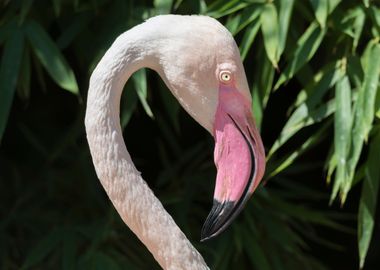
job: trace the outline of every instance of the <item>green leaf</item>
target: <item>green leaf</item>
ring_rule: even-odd
[[[154,118],[153,114],[147,102],[147,84],[146,71],[145,69],[141,69],[137,71],[132,75],[132,80],[133,80],[136,91],[140,101],[146,113],[149,117]]]
[[[9,36],[4,45],[0,68],[0,142],[2,137],[5,130],[15,91],[19,74],[21,59],[22,59],[24,44],[24,36],[22,30],[19,28],[14,28],[13,32]]]
[[[279,17],[279,34],[278,55],[278,59],[279,59],[285,48],[288,32],[289,25],[293,8],[294,4],[294,0],[280,0]]]
[[[253,83],[252,92],[253,100],[252,109],[257,127],[260,129],[261,124],[263,115],[263,111],[266,107],[272,88],[275,70],[270,61],[264,52],[263,45],[257,49],[257,59],[257,63],[261,63],[260,69],[256,69],[253,78]]]
[[[358,217],[358,242],[360,262],[360,268],[363,268],[365,260],[368,250],[374,227],[377,199],[379,190],[380,176],[379,164],[380,156],[380,132],[377,132],[370,144],[368,158],[365,165],[365,177],[363,181],[362,191],[360,199]]]
[[[242,12],[237,14],[236,16],[230,17],[225,26],[233,35],[239,34],[238,33],[259,17],[259,16],[262,11],[262,5],[252,5],[243,10]]]
[[[371,18],[373,22],[374,25],[379,29],[380,29],[380,12],[379,8],[373,5],[373,6],[370,7],[371,14]]]
[[[260,20],[258,19],[256,19],[249,25],[245,31],[243,38],[239,47],[240,52],[242,61],[244,61],[253,42],[257,34],[260,27]]]
[[[260,16],[261,24],[261,28],[264,40],[264,44],[268,57],[272,63],[274,67],[278,67],[277,63],[278,61],[278,55],[279,35],[279,31],[278,16],[276,8],[273,3],[267,3],[264,7],[262,12]]]
[[[313,22],[306,31],[297,42],[297,45],[294,51],[293,56],[291,61],[285,69],[278,80],[274,88],[275,90],[279,88],[282,84],[292,78],[297,71],[307,62],[312,58],[321,43],[323,38],[325,34],[325,30],[321,29],[317,23]]]
[[[314,134],[308,138],[305,142],[301,144],[301,146],[297,149],[289,153],[289,155],[277,162],[275,162],[274,169],[274,170],[270,172],[266,172],[270,175],[267,177],[271,178],[273,177],[290,166],[295,160],[311,147],[320,142],[323,138],[326,133],[326,130],[329,124],[330,123],[327,123]]]
[[[323,97],[330,88],[334,86],[337,81],[342,77],[342,73],[340,69],[341,65],[341,61],[335,61],[325,65],[321,70],[314,75],[313,80],[309,82],[309,83],[305,88],[301,90],[296,99],[294,106],[297,107],[302,103],[307,102],[307,105],[311,108],[313,108],[320,103]]]
[[[375,116],[378,118],[380,118],[380,91],[378,86],[377,93],[375,104]]]
[[[292,113],[280,134],[274,143],[268,154],[268,159],[285,143],[298,131],[307,126],[314,124],[317,119],[321,120],[330,115],[335,110],[335,106],[332,101],[322,104],[317,110],[316,107],[321,101],[328,89],[335,85],[341,76],[341,72],[339,69],[340,63],[338,60],[337,62],[329,63],[318,72],[314,77],[313,81],[303,90],[299,94],[295,103],[296,108],[294,112]],[[320,113],[325,116],[323,118],[317,117],[318,113]]]
[[[303,128],[314,124],[320,122],[332,114],[335,110],[335,100],[333,99],[310,111],[309,110],[307,104],[303,104],[299,106],[291,116],[273,145],[269,152],[267,159],[271,159],[269,158],[286,142],[295,134]]]
[[[321,28],[325,28],[328,14],[329,14],[329,4],[328,0],[311,0],[312,5],[315,13],[315,16],[319,24],[320,24]]]
[[[362,88],[359,91],[358,98],[355,105],[353,131],[352,129],[351,149],[350,158],[348,164],[348,178],[342,191],[341,201],[344,202],[353,180],[356,166],[360,157],[364,141],[366,140],[371,129],[375,113],[375,106],[376,92],[378,87],[380,71],[380,45],[371,41],[368,45],[366,50],[362,58],[362,62],[364,67],[364,80]]]
[[[34,21],[29,21],[26,25],[26,33],[29,40],[36,55],[41,63],[44,67],[47,72],[51,77],[58,85],[64,89],[69,91],[75,94],[79,94],[79,89],[75,77],[74,73],[59,50],[56,45],[53,41],[39,24]]]
[[[361,6],[359,6],[354,10],[355,14],[355,19],[352,25],[353,29],[353,35],[354,33],[353,40],[353,52],[355,52],[357,47],[359,43],[360,38],[363,30],[366,17],[365,11],[363,10]]]
[[[364,105],[363,111],[364,121],[364,128],[363,132],[366,139],[371,128],[374,117],[374,110],[376,94],[378,88],[380,72],[380,44],[376,43],[373,47],[369,53],[368,56],[366,65],[364,65],[364,84],[363,82],[364,101],[363,105]]]
[[[217,0],[210,5],[208,11],[207,10],[207,15],[216,19],[232,13],[242,9],[248,6],[250,4],[247,2],[243,2],[239,0]],[[257,1],[260,2],[264,2],[262,1]]]
[[[337,161],[336,168],[336,174],[332,197],[335,198],[339,186],[346,181],[347,177],[347,162],[350,144],[351,130],[352,123],[351,100],[351,87],[347,76],[345,76],[336,84],[335,93],[335,100],[336,108],[334,116],[334,136],[335,156]]]
[[[171,8],[173,4],[173,0],[154,0],[153,3],[154,6],[157,13],[158,14],[169,14],[171,10]]]

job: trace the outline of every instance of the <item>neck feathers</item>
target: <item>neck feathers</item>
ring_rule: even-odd
[[[147,43],[146,36],[141,36],[142,30],[137,27],[121,35],[106,53],[92,74],[88,93],[87,108],[85,120],[87,136],[94,165],[98,176],[109,197],[122,219],[145,245],[164,269],[208,269],[202,257],[185,237],[172,218],[165,210],[160,202],[149,188],[136,169],[127,150],[123,139],[120,125],[119,114],[120,99],[123,87],[132,73],[143,67],[157,68],[154,64],[155,54],[144,46],[152,43]]]

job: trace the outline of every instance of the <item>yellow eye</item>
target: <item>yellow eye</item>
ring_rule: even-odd
[[[222,71],[220,74],[220,79],[223,83],[227,83],[231,81],[232,77],[230,72],[228,71]]]

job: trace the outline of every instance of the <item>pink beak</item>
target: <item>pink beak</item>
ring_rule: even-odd
[[[214,133],[215,142],[214,159],[217,169],[217,174],[213,206],[202,229],[201,237],[201,241],[215,237],[227,228],[240,212],[262,179],[265,169],[265,154],[263,144],[261,138],[253,120],[250,102],[237,90],[233,87],[226,85],[221,85],[219,93],[219,102],[215,116]]]

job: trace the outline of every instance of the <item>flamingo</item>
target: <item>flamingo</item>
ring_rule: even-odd
[[[239,213],[261,180],[265,167],[265,155],[261,138],[253,120],[251,106],[251,96],[237,46],[232,36],[225,27],[216,20],[206,16],[197,16],[161,15],[150,19],[120,35],[105,54],[92,73],[89,85],[85,122],[87,137],[92,158],[97,175],[108,196],[124,222],[136,235],[148,249],[163,269],[208,269],[205,261],[179,228],[147,185],[134,165],[124,143],[119,116],[120,99],[123,87],[130,76],[136,71],[144,67],[149,68],[157,72],[185,110],[215,138],[214,160],[217,168],[213,205],[201,232],[201,240],[207,240],[221,233]]]

